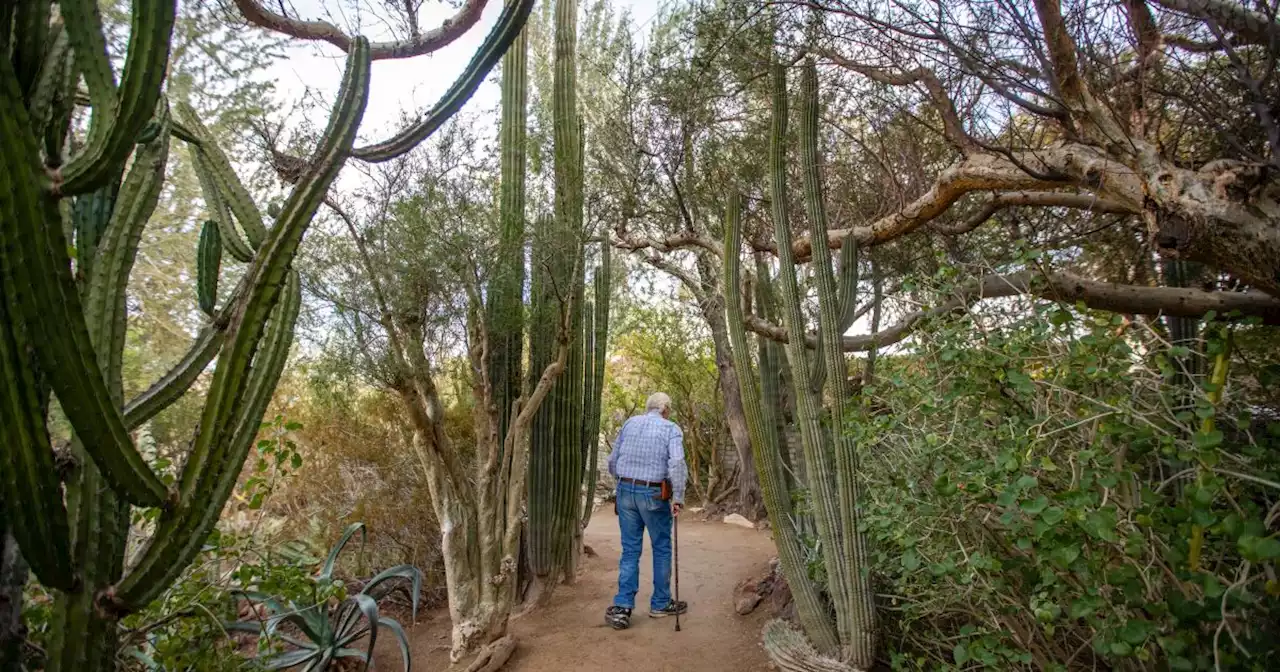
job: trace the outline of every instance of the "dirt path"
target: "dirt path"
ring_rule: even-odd
[[[586,532],[586,543],[594,549],[598,557],[584,557],[584,565],[575,585],[558,587],[548,605],[513,621],[512,627],[520,646],[505,669],[514,672],[608,672],[632,668],[647,672],[760,671],[770,669],[758,638],[766,615],[737,616],[732,605],[732,589],[741,578],[765,575],[774,549],[768,534],[717,522],[699,522],[688,516],[680,526],[680,569],[681,599],[690,602],[690,612],[682,617],[682,632],[673,632],[674,619],[648,619],[647,607],[651,586],[651,554],[647,537],[641,564],[641,588],[637,598],[638,609],[630,630],[615,632],[603,624],[603,613],[616,591],[617,564],[620,552],[616,518],[609,507],[595,514]],[[433,613],[408,633],[413,645],[414,669],[432,672],[447,669],[447,612]],[[380,670],[399,670],[398,653],[379,644]]]

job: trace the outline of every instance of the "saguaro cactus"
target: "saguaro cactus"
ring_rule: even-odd
[[[286,360],[300,303],[300,287],[290,265],[302,236],[352,146],[369,91],[369,46],[364,38],[353,41],[339,98],[326,132],[274,227],[268,232],[225,159],[201,129],[173,120],[161,91],[175,11],[173,0],[137,0],[121,83],[116,85],[95,1],[65,0],[51,31],[48,2],[26,2],[18,8],[24,32],[54,35],[55,49],[22,48],[23,59],[0,58],[0,258],[0,379],[5,387],[0,411],[0,447],[6,467],[0,480],[7,523],[39,582],[57,591],[47,670],[114,669],[117,619],[160,595],[197,554],[228,498]],[[206,196],[214,223],[203,230],[197,286],[201,307],[214,318],[178,366],[128,405],[122,398],[121,361],[125,338],[127,282],[143,231],[160,195],[171,135],[186,139],[201,161],[210,156]],[[215,355],[218,359],[200,425],[178,483],[171,488],[152,472],[128,432],[180,397]],[[76,74],[83,76],[94,112],[86,141],[73,156],[65,157],[66,116],[54,108],[75,96],[64,40],[74,50]],[[215,304],[222,243],[231,252],[239,236],[221,204],[225,197],[249,240],[248,269],[230,300],[218,311]],[[156,531],[138,563],[127,574],[122,571],[130,505],[162,508]],[[74,433],[58,464],[46,421],[50,391],[56,395]],[[58,200],[74,196],[74,223],[65,220]]]

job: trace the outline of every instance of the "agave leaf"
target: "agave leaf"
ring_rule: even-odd
[[[360,592],[364,594],[371,594],[372,589],[386,581],[396,578],[409,579],[412,584],[411,597],[413,618],[416,622],[417,611],[422,580],[422,572],[416,567],[409,564],[402,564],[384,570],[370,580]]]
[[[361,531],[361,550],[367,540],[367,530],[362,522],[358,522],[348,525],[339,541],[330,551],[320,572],[316,577],[321,580],[328,580],[332,578],[332,574],[338,556],[350,539],[353,534],[357,531]]]
[[[266,605],[271,615],[265,622],[265,631],[268,636],[278,636],[277,631],[281,623],[292,623],[300,629],[310,639],[318,645],[322,645],[326,638],[322,629],[323,623],[316,619],[314,611],[322,611],[321,605],[313,605],[299,608],[292,603],[285,604],[273,596],[257,591],[233,591],[242,595],[252,603],[256,602]]]
[[[334,654],[335,659],[346,658],[356,658],[364,661],[367,666],[370,662],[370,656],[367,652],[351,648],[337,648]]]
[[[272,655],[262,660],[261,663],[266,670],[279,670],[286,669],[314,661],[324,653],[319,649],[301,649]]]
[[[357,639],[364,631],[359,625],[360,610],[354,599],[346,599],[337,607],[336,614],[334,632],[337,639],[337,646],[343,646]],[[357,635],[352,633],[358,631]]]
[[[367,650],[369,655],[365,660],[365,664],[363,669],[367,672],[374,649],[378,632],[379,619],[377,602],[371,597],[362,593],[358,593],[351,598],[357,603],[364,615],[369,625]]]
[[[301,640],[281,632],[267,633],[264,622],[253,620],[244,620],[246,621],[224,622],[220,623],[223,629],[229,631],[244,632],[278,639],[288,644],[301,648],[317,648],[315,644],[306,640]]]
[[[303,672],[323,672],[328,669],[329,664],[333,661],[334,650],[330,649],[326,649],[318,659],[314,661],[305,668]]]
[[[404,665],[405,672],[411,672],[411,654],[407,637],[400,623],[394,619],[386,617],[382,617],[377,620],[380,625],[391,630],[395,636],[401,652]]]

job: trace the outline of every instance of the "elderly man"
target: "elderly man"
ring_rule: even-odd
[[[648,530],[653,553],[653,587],[649,615],[654,618],[683,614],[688,604],[672,600],[670,589],[672,551],[671,534],[673,517],[678,515],[682,506],[687,477],[683,446],[683,432],[677,424],[669,420],[671,399],[660,391],[650,396],[646,404],[646,413],[629,418],[621,429],[608,461],[609,471],[617,481],[616,508],[620,524],[622,551],[619,567],[618,592],[606,613],[606,622],[616,630],[628,628],[639,585],[639,563],[642,552],[644,530]],[[670,499],[662,497],[664,481],[670,482]]]

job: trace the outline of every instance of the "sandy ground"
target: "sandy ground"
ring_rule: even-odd
[[[758,640],[766,615],[737,616],[733,608],[733,586],[743,578],[764,576],[774,549],[768,534],[715,522],[699,522],[688,516],[680,525],[680,595],[691,607],[681,619],[682,632],[674,632],[674,618],[649,619],[647,609],[651,587],[651,554],[647,537],[641,564],[641,587],[631,629],[616,632],[604,625],[603,614],[616,590],[617,564],[620,552],[617,523],[609,504],[593,518],[584,536],[598,557],[585,557],[576,584],[558,586],[549,604],[512,621],[512,629],[519,647],[505,669],[511,672],[632,672],[762,671],[771,669]],[[419,618],[419,623],[408,631],[415,670],[436,672],[448,669],[448,614],[441,610]],[[378,641],[378,669],[388,671],[402,670],[399,653],[390,641]]]

